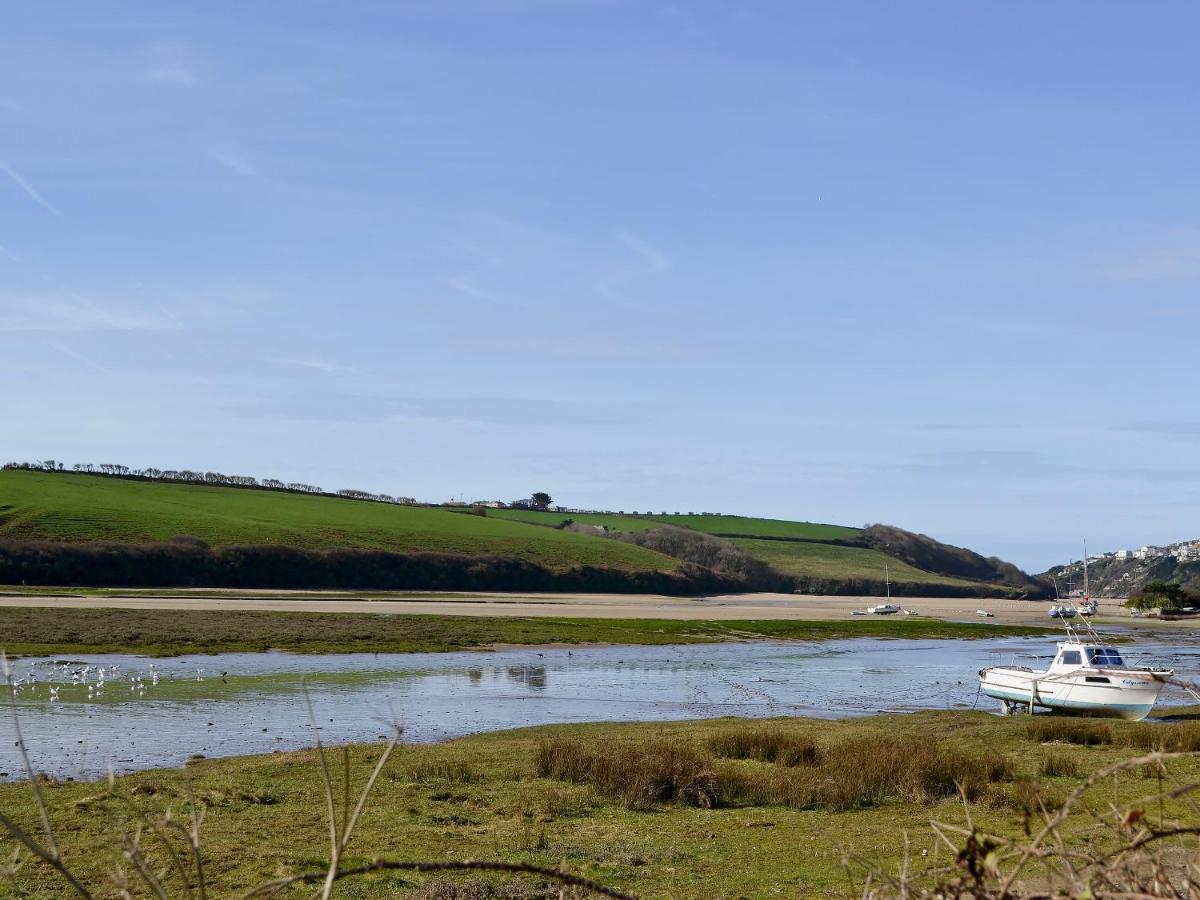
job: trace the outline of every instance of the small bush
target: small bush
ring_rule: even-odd
[[[1048,777],[1076,777],[1079,773],[1079,767],[1076,759],[1067,753],[1055,752],[1046,752],[1041,758],[1039,770],[1042,775]]]
[[[753,759],[791,767],[805,765],[814,765],[821,760],[821,750],[811,739],[800,735],[789,734],[777,727],[744,727],[735,729],[729,729],[710,736],[706,742],[708,749],[718,756],[733,759]]]
[[[1041,743],[1056,741],[1086,746],[1113,744],[1113,732],[1109,726],[1055,717],[1038,717],[1029,722],[1026,727],[1026,736]]]
[[[536,759],[536,775],[589,784],[601,793],[616,799],[631,809],[645,809],[655,805],[676,802],[686,806],[710,808],[716,799],[717,787],[712,759],[688,746],[659,740],[642,746],[619,745],[598,745],[570,738],[553,738],[539,743]]]

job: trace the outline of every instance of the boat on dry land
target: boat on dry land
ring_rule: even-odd
[[[1086,641],[1070,626],[1066,625],[1067,640],[1058,642],[1056,654],[1048,669],[1040,672],[1024,666],[991,666],[979,671],[981,692],[1000,701],[1004,713],[1041,708],[1071,713],[1110,716],[1136,721],[1145,718],[1153,708],[1160,693],[1175,672],[1165,667],[1128,665],[1117,648],[1104,642],[1089,627]]]

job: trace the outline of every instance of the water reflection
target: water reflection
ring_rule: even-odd
[[[770,643],[426,654],[297,656],[273,653],[189,657],[151,662],[142,657],[109,655],[72,660],[26,659],[16,663],[22,724],[37,768],[58,776],[97,777],[113,765],[117,771],[180,764],[193,752],[211,756],[261,753],[310,745],[311,735],[305,692],[310,698],[326,742],[375,741],[399,715],[408,741],[432,741],[474,732],[556,722],[662,720],[730,715],[801,715],[835,717],[924,708],[966,708],[979,702],[976,673],[981,666],[1044,655],[1053,645],[1042,638],[969,641],[852,640],[818,644]],[[1198,663],[1194,645],[1183,648],[1138,643],[1143,654],[1172,657],[1179,672],[1193,675]],[[0,777],[17,777],[20,764],[11,738],[11,722],[0,717]],[[1163,703],[1186,702],[1165,692]]]

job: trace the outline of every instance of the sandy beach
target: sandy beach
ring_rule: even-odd
[[[430,614],[460,616],[510,616],[703,620],[764,619],[822,620],[849,617],[852,612],[880,602],[879,598],[761,593],[688,598],[656,595],[499,593],[407,595],[397,599],[365,592],[249,591],[245,590],[181,592],[135,592],[96,596],[63,590],[55,593],[22,593],[14,588],[0,595],[0,607],[110,608],[178,610],[231,610],[397,614]],[[980,608],[993,613],[992,622],[1015,624],[1054,624],[1047,614],[1050,602],[999,599],[897,598],[896,604],[924,616],[949,620],[977,620]],[[1131,618],[1119,600],[1101,599],[1096,621],[1170,628],[1197,628],[1196,621],[1168,622]]]

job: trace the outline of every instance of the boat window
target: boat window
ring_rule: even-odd
[[[1092,665],[1110,667],[1123,667],[1124,663],[1118,652],[1111,648],[1100,647],[1098,648],[1088,648],[1087,652],[1089,661]]]
[[[1085,681],[1091,683],[1104,683],[1106,684],[1111,683],[1109,678],[1102,676],[1085,676]]]
[[[1062,652],[1060,662],[1065,665],[1079,665],[1082,663],[1080,651],[1068,650]]]

